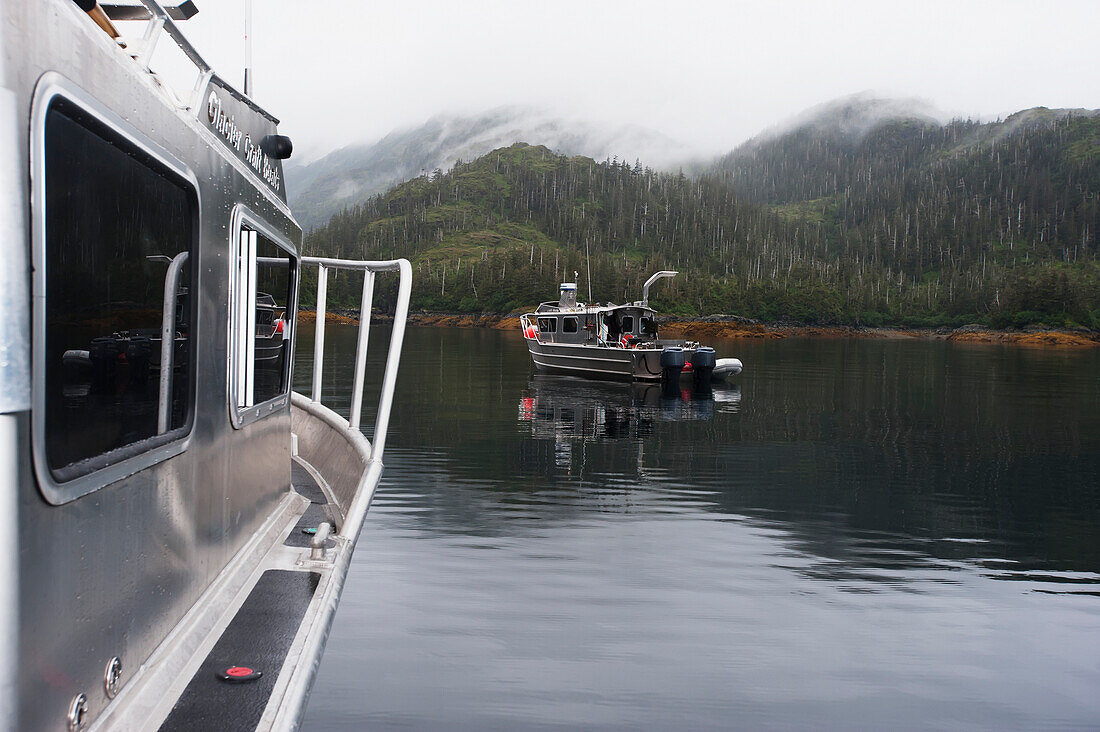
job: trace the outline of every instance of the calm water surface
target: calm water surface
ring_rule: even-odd
[[[668,729],[750,727],[1015,728],[1100,726],[1100,354],[911,341],[789,339],[716,343],[719,355],[742,357],[746,372],[710,396],[665,398],[657,390],[534,374],[519,332],[409,328],[387,450],[385,477],[365,525],[306,716],[306,729]],[[326,381],[330,402],[345,411],[351,370],[337,359]],[[327,343],[334,356],[354,349],[354,330],[329,327]],[[311,345],[305,335],[296,379],[308,383]],[[378,328],[371,334],[377,360],[387,334]]]

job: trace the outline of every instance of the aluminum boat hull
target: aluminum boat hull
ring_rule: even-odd
[[[543,371],[625,381],[660,381],[662,375],[660,363],[661,349],[634,349],[574,344],[544,343],[531,339],[526,340],[529,352],[536,367]],[[689,361],[695,349],[689,347],[684,348],[685,358]],[[683,373],[690,375],[690,370]]]

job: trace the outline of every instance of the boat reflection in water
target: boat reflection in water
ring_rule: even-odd
[[[710,420],[716,412],[738,412],[741,395],[739,386],[722,384],[700,391],[653,383],[635,382],[627,385],[585,380],[573,377],[538,374],[532,376],[518,404],[518,421],[530,423],[532,436],[541,439],[596,441],[608,439],[638,439],[651,435],[657,422]]]

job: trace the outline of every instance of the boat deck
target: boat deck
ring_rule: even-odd
[[[327,521],[336,526],[334,506],[326,495],[320,484],[321,479],[304,460],[297,456],[292,463],[292,486],[296,493],[308,499],[310,503],[296,525],[294,530],[286,537],[284,544],[288,546],[301,547],[309,547],[312,536],[312,530],[317,528],[323,522]]]
[[[189,612],[91,729],[119,728],[177,730],[245,730],[281,728],[300,718],[319,658],[314,648],[323,643],[333,616],[361,522],[342,511],[339,496],[355,497],[357,505],[368,504],[382,467],[372,468],[369,444],[361,433],[347,431],[347,422],[324,407],[296,397],[294,409],[296,443],[306,454],[340,455],[331,464],[294,454],[291,465],[291,488],[273,511],[262,529],[227,566],[220,577]],[[332,535],[324,542],[322,559],[313,545],[318,527],[325,523],[332,525]],[[228,669],[249,669],[259,674],[236,677]]]
[[[195,673],[159,729],[164,730],[254,730],[259,724],[272,696],[293,641],[301,626],[322,578],[320,572],[277,569],[264,572]],[[314,531],[322,522],[331,521],[332,507],[312,467],[298,457],[292,463],[292,486],[295,493],[310,501],[291,530],[284,538],[282,546],[308,548]],[[255,671],[259,676],[249,681],[225,680],[225,671],[233,667]]]
[[[254,730],[260,722],[278,680],[278,671],[283,665],[292,642],[321,581],[320,573],[282,570],[269,570],[264,573],[230,623],[193,676],[160,730]],[[222,680],[221,674],[232,668],[255,671],[261,675],[252,681],[240,682]]]

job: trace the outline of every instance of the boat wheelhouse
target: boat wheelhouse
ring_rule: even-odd
[[[299,724],[367,509],[380,477],[411,285],[408,261],[369,262],[302,257],[300,228],[287,205],[281,162],[292,150],[275,117],[220,77],[187,41],[176,24],[197,12],[191,1],[167,9],[154,0],[100,7],[94,0],[41,0],[0,4],[0,338],[0,686],[0,729],[293,729]],[[322,403],[327,276],[340,269],[364,278],[350,411],[342,416]],[[375,278],[399,277],[392,327],[368,434],[360,429]],[[292,392],[299,296],[317,300],[310,394]],[[157,72],[158,49],[191,67],[194,85],[175,87]],[[299,293],[303,268],[317,268],[316,292]]]
[[[578,302],[575,282],[561,283],[559,300],[541,303],[535,311],[521,316],[521,327],[533,362],[539,369],[585,376],[623,380],[674,380],[685,374],[693,374],[696,382],[702,384],[739,373],[742,367],[737,359],[717,359],[714,350],[695,341],[683,339],[663,339],[658,336],[657,313],[648,304],[649,289],[658,279],[675,277],[676,272],[661,270],[644,283],[642,300],[622,305],[590,305]]]

